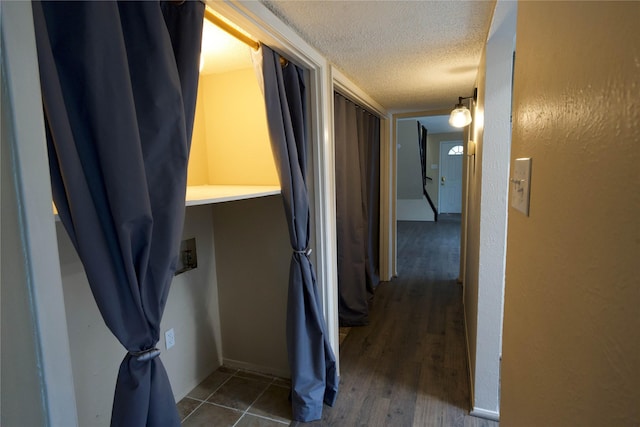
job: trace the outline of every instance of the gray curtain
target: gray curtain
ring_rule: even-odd
[[[159,327],[175,268],[184,216],[186,174],[197,89],[199,56],[204,6],[202,2],[87,2],[34,2],[33,7],[53,194],[60,218],[83,263],[95,300],[106,324],[128,352],[121,363],[116,383],[111,426],[179,426],[180,422],[168,377],[158,355]]]
[[[260,63],[270,139],[280,183],[293,253],[291,260],[288,293],[286,334],[292,385],[291,395],[294,420],[306,422],[321,419],[323,404],[333,405],[337,397],[338,383],[335,358],[329,342],[319,296],[314,269],[309,258],[310,219],[308,194],[306,182],[306,160],[307,154],[306,131],[306,97],[302,69],[291,63],[281,67],[280,56],[264,44],[261,49],[262,57]]]
[[[339,318],[341,326],[359,326],[368,324],[369,306],[375,289],[379,282],[379,219],[380,123],[380,119],[339,94],[334,93],[334,103],[336,198],[339,304]]]

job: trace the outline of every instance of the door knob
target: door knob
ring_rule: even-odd
[[[445,185],[445,177],[443,176],[441,176],[441,185]]]

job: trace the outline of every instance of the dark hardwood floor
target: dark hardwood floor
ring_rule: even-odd
[[[341,379],[339,396],[334,408],[325,407],[322,420],[312,423],[291,425],[330,426],[498,426],[499,423],[469,416],[469,381],[467,368],[463,318],[462,287],[456,283],[459,266],[459,215],[442,215],[437,223],[427,222],[399,222],[398,227],[398,277],[392,281],[381,283],[376,291],[368,326],[351,328],[340,347]]]

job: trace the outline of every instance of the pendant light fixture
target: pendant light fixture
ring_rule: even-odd
[[[469,109],[462,103],[462,100],[472,98],[475,102],[477,99],[477,88],[475,88],[473,96],[467,97],[459,97],[459,102],[455,106],[450,116],[449,120],[449,124],[454,127],[461,128],[469,125],[472,121],[471,113]]]

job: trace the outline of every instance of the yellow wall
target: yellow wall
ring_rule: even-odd
[[[196,105],[193,133],[188,168],[187,185],[205,185],[209,184],[209,173],[207,148],[206,139],[206,119],[204,103],[204,97],[202,91],[202,82],[200,82]]]
[[[260,89],[253,68],[225,73],[201,76],[199,86],[198,101],[189,168],[188,185],[214,184],[221,185],[279,185],[269,141],[263,95]]]
[[[640,259],[640,176],[637,169],[640,162],[640,43],[640,2],[520,2],[518,8],[514,100],[512,158],[533,157],[530,217],[509,210],[502,377],[501,426],[640,426],[640,282],[638,266]]]

